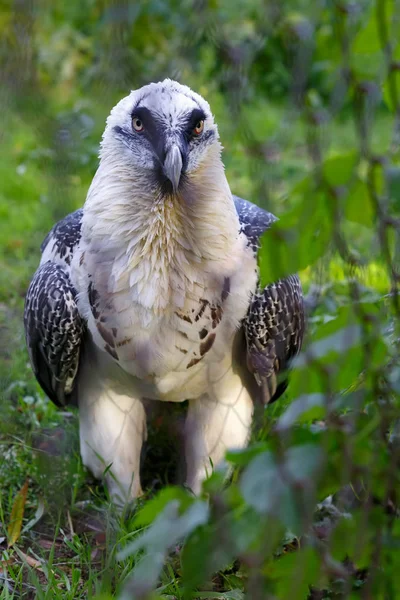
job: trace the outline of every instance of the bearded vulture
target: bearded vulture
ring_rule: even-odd
[[[49,398],[61,407],[73,401],[79,405],[80,445],[83,462],[98,479],[105,474],[110,493],[116,502],[132,500],[142,493],[139,468],[142,444],[146,434],[145,401],[189,402],[185,431],[186,484],[197,494],[211,466],[221,461],[227,449],[244,447],[248,441],[255,399],[260,398],[266,404],[276,399],[286,387],[281,376],[300,349],[304,328],[303,294],[296,274],[260,289],[257,260],[260,236],[275,222],[275,216],[232,194],[225,175],[218,132],[208,103],[189,88],[169,79],[143,87],[124,98],[111,110],[102,139],[99,165],[83,207],[56,224],[42,244],[42,259],[27,292],[24,319],[29,356],[36,378]]]

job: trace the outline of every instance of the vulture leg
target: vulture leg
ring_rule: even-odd
[[[89,358],[88,352],[79,374],[78,388],[80,427],[80,447],[83,464],[88,467],[95,477],[100,479],[104,477],[111,497],[116,504],[122,506],[142,494],[140,479],[140,460],[142,445],[146,435],[146,419],[144,407],[140,399],[132,396],[126,386],[107,376],[99,363],[99,358]]]
[[[239,449],[245,447],[250,435],[253,410],[253,403],[250,395],[243,383],[241,377],[230,370],[217,384],[212,386],[213,394],[206,394],[189,402],[189,407],[185,429],[185,445],[187,472],[186,483],[196,495],[200,492],[202,482],[211,472],[213,467],[217,465],[224,457],[226,450],[231,449]]]

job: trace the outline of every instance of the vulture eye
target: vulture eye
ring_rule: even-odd
[[[144,128],[142,121],[139,118],[134,116],[132,119],[132,125],[135,131],[140,132],[141,132],[145,129]]]
[[[204,120],[200,120],[196,125],[193,130],[193,132],[195,135],[199,135],[203,132],[204,126]]]

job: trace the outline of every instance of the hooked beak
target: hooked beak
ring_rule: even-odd
[[[172,183],[173,191],[176,192],[178,188],[182,171],[183,161],[181,152],[179,148],[176,144],[173,144],[167,153],[165,159],[163,167],[164,173],[165,175],[170,181]]]

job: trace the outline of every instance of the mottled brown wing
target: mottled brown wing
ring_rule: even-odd
[[[247,366],[257,381],[263,403],[270,403],[278,399],[287,387],[287,371],[291,361],[300,350],[305,330],[305,316],[302,289],[298,275],[291,275],[284,279],[269,285],[264,289],[255,290],[251,300],[248,312],[243,324],[247,345]],[[233,196],[240,223],[240,231],[247,237],[248,243],[256,256],[259,248],[261,235],[270,228],[277,219],[274,215],[243,199]]]
[[[65,270],[59,265],[49,261],[39,267],[34,276],[28,290],[25,303],[24,320],[26,339],[29,355],[33,370],[40,385],[51,400],[59,406],[64,406],[73,400],[73,395],[75,380],[78,369],[80,351],[85,325],[79,313],[76,301],[76,293]]]
[[[291,361],[300,351],[304,334],[305,324],[303,296],[299,279],[295,274],[270,285],[258,293],[254,294],[244,325],[247,343],[247,363],[249,370],[253,373],[260,388],[262,402],[266,404],[277,400],[287,387],[287,371]]]

